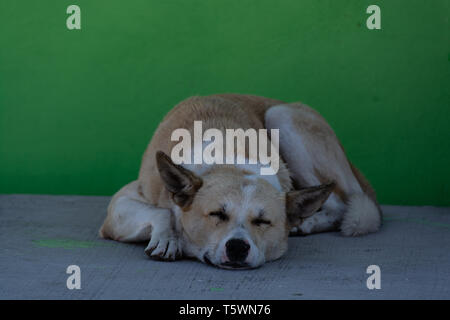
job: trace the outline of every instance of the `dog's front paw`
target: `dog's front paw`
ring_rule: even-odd
[[[170,232],[165,232],[161,233],[152,233],[150,242],[144,252],[151,258],[157,260],[172,261],[181,258],[182,254],[182,250],[180,241],[177,236]]]

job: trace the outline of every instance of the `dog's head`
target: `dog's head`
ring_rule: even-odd
[[[233,269],[254,268],[260,266],[266,261],[274,260],[280,257],[286,252],[288,234],[292,227],[300,224],[303,219],[314,214],[328,197],[333,188],[333,184],[324,185],[285,193],[279,191],[264,179],[260,179],[232,166],[217,166],[200,177],[191,171],[179,165],[174,164],[169,157],[161,152],[157,152],[157,164],[160,175],[176,206],[183,234],[182,235],[185,247],[189,254],[204,262],[223,268]]]

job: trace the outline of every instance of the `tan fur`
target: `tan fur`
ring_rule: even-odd
[[[220,130],[241,128],[245,130],[249,128],[260,129],[264,129],[264,113],[269,107],[281,103],[281,101],[246,95],[226,94],[203,97],[192,97],[183,101],[176,106],[167,114],[158,127],[153,137],[144,154],[139,175],[139,180],[144,197],[151,203],[158,206],[167,208],[171,206],[169,199],[169,195],[164,188],[158,172],[156,169],[155,156],[157,151],[162,151],[170,155],[172,148],[178,143],[170,141],[170,137],[173,131],[178,128],[187,128],[192,134],[194,121],[202,121],[204,131],[210,128],[216,128]],[[291,187],[291,182],[285,165],[281,160],[279,178],[284,190],[289,190]]]
[[[102,237],[123,241],[130,238],[125,235],[129,230],[116,225],[121,221],[129,226],[140,225],[133,234],[142,237],[151,228],[152,238],[146,251],[151,256],[170,260],[178,255],[182,246],[185,254],[219,265],[225,240],[235,236],[246,236],[252,244],[249,256],[253,254],[253,267],[261,264],[265,261],[279,258],[286,250],[290,225],[286,214],[288,194],[294,188],[307,187],[332,182],[333,192],[329,199],[324,203],[331,191],[328,186],[311,207],[307,200],[304,204],[315,210],[323,204],[324,209],[314,216],[306,218],[299,227],[302,234],[332,230],[342,218],[342,208],[355,193],[366,193],[378,207],[373,189],[361,173],[349,162],[341,145],[330,126],[316,111],[301,103],[286,104],[281,101],[249,95],[221,94],[203,97],[191,97],[179,103],[163,119],[154,134],[143,156],[138,180],[124,187],[114,196],[108,209],[108,215],[100,231]],[[161,151],[168,156],[178,141],[169,141],[173,130],[181,128],[189,130],[193,138],[193,121],[202,121],[203,129],[216,128],[225,133],[225,129],[265,129],[283,127],[286,131],[286,122],[292,122],[291,132],[301,138],[298,142],[290,136],[289,145],[283,145],[282,134],[280,130],[281,160],[277,177],[281,187],[281,191],[262,179],[249,176],[249,172],[233,165],[215,165],[200,177],[190,172],[186,176],[182,170],[178,172],[174,164],[165,161],[162,169],[157,160],[157,152]],[[199,186],[189,192],[189,201],[182,201],[187,205],[175,203],[174,193],[168,191],[167,181],[161,178],[161,170],[170,170],[171,166],[176,174],[184,175],[182,179],[193,180]],[[355,218],[356,206],[363,201],[353,201],[352,218],[346,226],[346,234],[364,234],[364,229],[360,233]],[[221,209],[226,205],[227,223],[211,216],[210,213]],[[270,222],[270,227],[263,225],[255,226],[253,222],[259,215]],[[303,150],[308,159],[290,157],[296,149]],[[135,218],[131,213],[136,207],[140,212]],[[122,205],[117,209],[115,203],[120,200]],[[296,191],[294,195],[298,197],[301,193]],[[371,225],[367,230],[376,230]],[[155,239],[157,233],[161,239]],[[302,167],[302,162],[309,166]]]
[[[196,195],[191,207],[186,214],[181,214],[181,222],[187,234],[196,236],[189,239],[194,245],[200,248],[207,246],[219,246],[219,240],[232,231],[239,218],[240,210],[245,205],[247,215],[242,223],[247,225],[252,238],[257,246],[263,240],[270,239],[269,243],[272,247],[266,248],[266,259],[272,260],[277,258],[283,253],[278,250],[278,244],[283,243],[288,235],[286,227],[286,218],[283,214],[285,202],[284,193],[275,193],[272,187],[265,182],[257,185],[252,181],[247,180],[245,174],[239,170],[219,167],[214,169],[203,181],[204,185]],[[272,222],[271,229],[251,228],[251,220],[259,215],[259,208],[264,208],[264,218]],[[226,212],[230,219],[226,224],[218,219],[211,219],[209,213],[220,209],[224,203],[228,204]],[[243,196],[245,188],[256,187],[250,204],[243,204],[247,199]]]

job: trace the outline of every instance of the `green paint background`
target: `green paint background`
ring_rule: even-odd
[[[137,176],[141,156],[159,121],[172,106],[188,96],[228,92],[256,94],[289,101],[303,101],[321,112],[334,128],[352,160],[372,182],[382,203],[419,205],[423,204],[450,205],[449,136],[450,73],[449,0],[443,0],[297,0],[293,1],[241,0],[140,0],[122,1],[52,0],[30,1],[2,0],[0,4],[0,193],[19,193],[109,195]],[[375,3],[382,8],[382,31],[371,31],[366,28],[366,7]],[[82,30],[68,31],[65,25],[67,6],[78,3],[82,12]]]

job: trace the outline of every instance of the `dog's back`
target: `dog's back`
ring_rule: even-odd
[[[172,149],[177,143],[177,141],[171,141],[171,136],[174,130],[181,128],[187,129],[191,133],[191,137],[194,138],[194,121],[201,121],[203,131],[212,128],[220,130],[224,133],[226,129],[265,129],[264,116],[267,110],[272,106],[282,104],[282,101],[261,97],[249,95],[229,94],[220,94],[202,97],[198,96],[191,97],[181,102],[172,109],[164,118],[156,130],[143,156],[139,177],[140,189],[144,197],[152,204],[164,207],[169,204],[163,185],[156,166],[155,156],[157,151],[162,151],[167,154],[171,154]],[[283,162],[280,167],[284,168]]]

